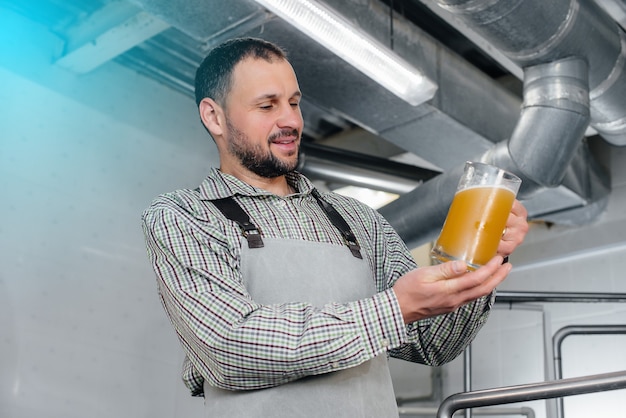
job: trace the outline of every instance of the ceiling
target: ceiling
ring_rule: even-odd
[[[620,0],[550,0],[453,1],[446,0],[324,0],[348,21],[423,71],[438,85],[437,94],[428,102],[415,107],[403,101],[291,25],[250,0],[3,0],[2,5],[47,27],[66,41],[66,50],[56,63],[76,73],[86,73],[111,59],[186,95],[193,96],[194,71],[209,49],[227,38],[242,36],[264,37],[285,47],[297,73],[304,96],[302,107],[305,123],[302,172],[333,184],[356,184],[401,193],[401,198],[381,210],[409,243],[418,244],[430,240],[440,225],[454,190],[459,168],[468,159],[481,159],[500,164],[521,176],[528,187],[521,193],[533,218],[565,223],[589,222],[604,209],[610,182],[587,149],[582,133],[622,146],[626,143],[623,64],[624,51],[619,48],[626,7]],[[547,64],[576,55],[588,63],[589,84],[572,88],[581,94],[564,95],[549,82],[543,87],[553,99],[539,105],[549,111],[527,111],[526,91],[536,87],[523,85],[524,68]],[[577,121],[557,122],[565,112]],[[547,69],[561,77],[561,67]],[[573,139],[552,140],[553,136],[569,136]]]

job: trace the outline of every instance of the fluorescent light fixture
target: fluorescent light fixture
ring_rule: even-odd
[[[356,199],[369,206],[374,209],[378,209],[386,205],[399,198],[398,194],[381,191],[355,186],[345,186],[334,190],[333,192]]]
[[[417,69],[360,29],[356,27],[333,10],[326,6],[313,0],[254,0],[312,38],[399,97],[411,104],[416,106],[429,100],[434,96],[437,86]]]

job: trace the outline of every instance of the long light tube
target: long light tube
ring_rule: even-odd
[[[416,106],[429,100],[434,96],[437,86],[416,68],[404,60],[360,29],[356,27],[333,10],[322,4],[313,0],[254,0],[312,38],[396,95],[412,105]]]

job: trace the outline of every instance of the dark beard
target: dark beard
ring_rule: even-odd
[[[259,176],[266,178],[273,178],[282,176],[294,170],[297,165],[297,161],[295,164],[288,164],[279,160],[269,152],[267,158],[261,158],[251,150],[244,150],[241,154],[238,155],[243,165],[251,171]]]
[[[286,174],[295,170],[298,165],[298,161],[291,163],[284,162],[275,157],[271,152],[263,152],[259,146],[250,146],[245,135],[227,121],[227,125],[230,135],[229,146],[229,150],[241,161],[242,165],[257,175],[266,178],[275,178]],[[282,132],[267,139],[269,142],[281,136]],[[289,131],[284,134],[293,134],[293,132]]]

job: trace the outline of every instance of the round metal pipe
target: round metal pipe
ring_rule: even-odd
[[[528,75],[524,93],[525,105],[517,125],[510,140],[500,142],[485,153],[469,159],[493,164],[519,175],[523,180],[518,196],[521,201],[547,186],[554,186],[560,183],[579,147],[589,120],[588,104],[586,100],[586,62],[573,57],[559,61],[524,70]],[[443,223],[450,204],[454,196],[464,166],[457,166],[425,183],[410,193],[380,209],[381,214],[387,219],[408,245],[420,244],[437,236]]]
[[[511,303],[534,302],[554,302],[558,303],[569,302],[595,303],[606,302],[612,302],[621,303],[626,302],[626,294],[620,293],[595,293],[573,292],[531,292],[509,291],[503,291],[497,290],[495,303]]]
[[[472,389],[472,347],[471,342],[466,348],[464,352],[464,391],[469,393]],[[465,418],[472,418],[472,409],[465,409]]]
[[[379,173],[373,170],[369,170],[362,168],[349,166],[313,157],[301,156],[301,168],[298,169],[304,174],[314,179],[319,179],[337,183],[358,186],[402,195],[411,191],[417,187],[421,182],[384,173]]]
[[[567,396],[621,389],[626,388],[626,371],[615,372],[544,382],[482,390],[466,393],[459,393],[446,398],[439,408],[437,418],[451,418],[456,410],[492,405],[497,405]]]
[[[524,101],[520,119],[508,143],[509,154],[519,172],[524,176],[545,187],[554,187],[560,184],[581,140],[584,136],[590,119],[587,63],[581,58],[570,58],[546,64],[538,65],[526,68],[524,74]]]
[[[561,0],[436,0],[439,6],[451,12],[518,65],[523,68],[575,56],[588,61],[591,108],[591,125],[604,138],[615,145],[626,145],[626,36],[616,22],[595,1]]]
[[[351,167],[355,167],[375,172],[376,175],[381,172],[395,177],[403,178],[417,182],[426,181],[442,173],[440,171],[436,171],[413,165],[407,164],[376,156],[318,144],[309,142],[302,142],[300,150],[304,165],[308,158],[312,157],[322,160],[337,162]]]
[[[566,326],[558,330],[553,337],[553,351],[555,374],[556,379],[562,379],[562,345],[563,341],[567,336],[574,335],[613,335],[626,334],[626,325],[572,325],[570,326]],[[556,416],[560,418],[564,416],[564,402],[562,398],[558,398]]]
[[[492,407],[488,408],[478,408],[473,411],[476,416],[487,416],[518,415],[524,416],[528,418],[535,418],[535,413],[533,409],[528,407],[510,408],[495,408]],[[438,408],[434,407],[400,407],[398,410],[400,416],[408,415],[412,416],[421,415],[429,417],[433,417],[437,412]]]
[[[568,58],[562,60],[526,68],[524,74],[524,102],[520,118],[508,142],[501,142],[491,149],[482,157],[483,161],[508,169],[522,178],[522,184],[519,194],[520,198],[526,198],[545,187],[554,187],[560,184],[577,151],[589,122],[589,94],[587,86],[587,63],[579,58]]]

